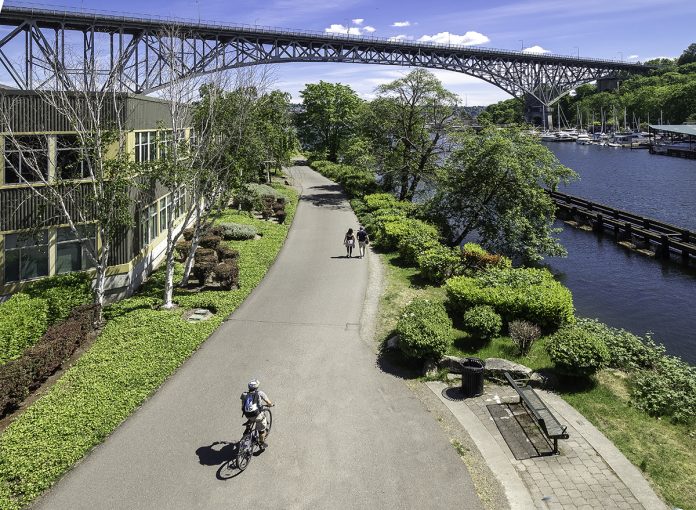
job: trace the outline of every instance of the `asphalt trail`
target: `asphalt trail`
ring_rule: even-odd
[[[302,186],[303,194],[289,237],[274,266],[250,297],[151,399],[68,474],[35,505],[42,509],[218,509],[227,508],[280,509],[301,508],[324,509],[382,509],[481,508],[468,472],[436,421],[401,381],[377,368],[374,351],[359,336],[361,315],[369,274],[366,260],[343,258],[342,236],[348,227],[357,228],[357,220],[337,186],[306,167],[293,167],[288,170]],[[269,450],[254,458],[247,469],[238,476],[221,481],[216,474],[221,463],[232,455],[243,428],[238,397],[251,377],[259,377],[263,388],[276,403]]]

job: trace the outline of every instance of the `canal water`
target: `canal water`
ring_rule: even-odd
[[[573,293],[577,315],[595,317],[608,324],[642,335],[650,331],[655,339],[665,345],[668,352],[696,365],[696,263],[690,268],[683,267],[675,256],[675,262],[662,262],[631,251],[616,244],[611,237],[578,230],[558,222],[564,230],[559,238],[568,251],[568,258],[547,258],[544,263]],[[696,161],[647,154],[648,150],[634,150],[563,143],[548,143],[549,147],[562,163],[576,171],[581,179],[558,190],[696,231]]]

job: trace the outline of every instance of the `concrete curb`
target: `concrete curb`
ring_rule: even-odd
[[[453,402],[446,399],[442,396],[442,390],[449,386],[440,382],[427,382],[426,384],[438,397],[463,426],[503,487],[511,510],[525,510],[536,507],[530,493],[514,467],[493,437],[468,407],[464,404],[457,405]]]

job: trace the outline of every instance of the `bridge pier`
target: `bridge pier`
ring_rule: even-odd
[[[552,110],[545,104],[531,94],[525,94],[524,99],[524,118],[526,123],[546,129],[553,125],[553,121]]]

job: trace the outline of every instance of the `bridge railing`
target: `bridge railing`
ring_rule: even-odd
[[[461,45],[409,40],[399,40],[369,35],[339,34],[332,32],[282,28],[269,26],[222,22],[169,16],[149,15],[134,15],[117,11],[100,9],[67,9],[63,6],[32,2],[21,2],[5,1],[3,10],[16,13],[23,12],[34,15],[49,15],[59,17],[81,17],[86,20],[103,21],[107,20],[119,23],[139,23],[146,22],[157,24],[183,25],[209,30],[236,29],[259,34],[313,37],[343,41],[372,42],[414,48],[420,47],[461,51],[465,50],[474,53],[545,59],[559,59],[575,61],[582,63],[594,63],[618,67],[635,68],[643,67],[640,63],[627,62],[623,60],[588,58],[549,53],[537,53]]]

